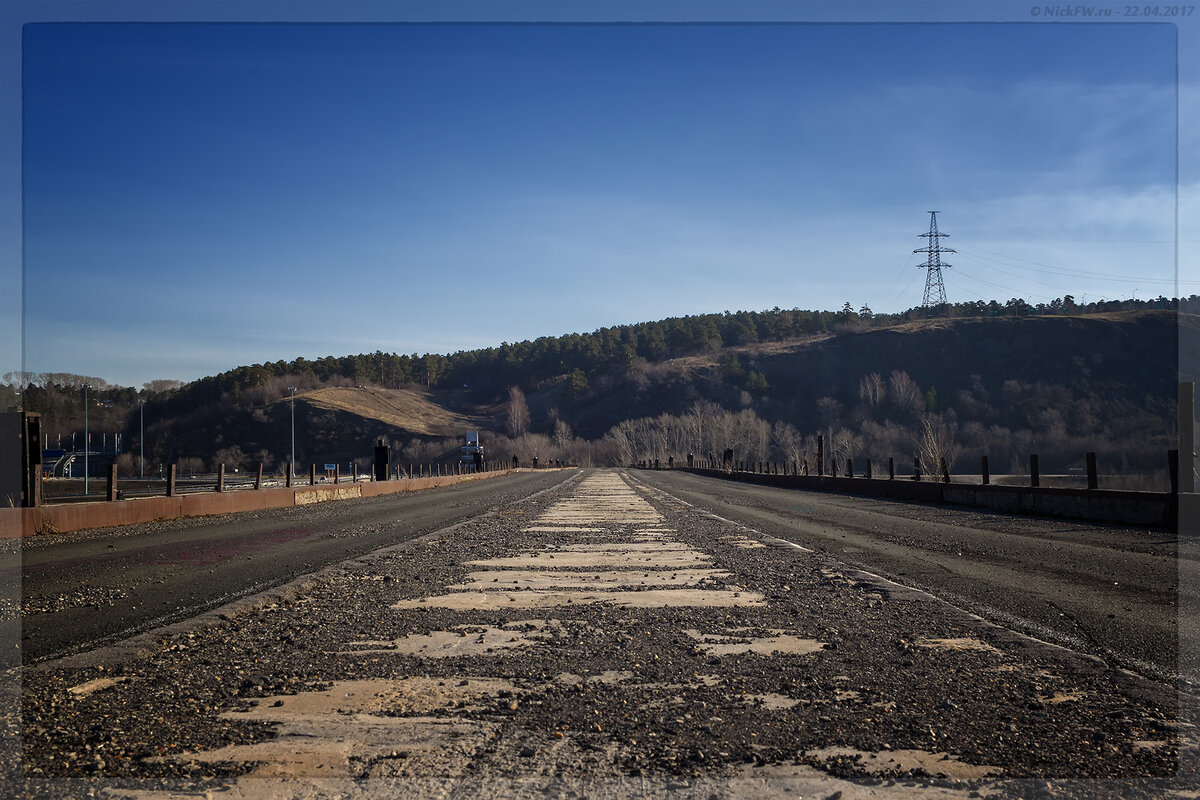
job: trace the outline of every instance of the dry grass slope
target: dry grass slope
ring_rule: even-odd
[[[434,403],[426,391],[411,388],[399,389],[338,387],[315,390],[299,396],[318,408],[341,411],[380,421],[415,434],[428,435],[459,435],[462,431],[478,426],[478,421],[452,412]]]

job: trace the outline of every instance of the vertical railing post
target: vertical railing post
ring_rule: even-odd
[[[988,456],[984,454],[981,458],[981,483],[984,485],[990,485],[990,474]]]
[[[1030,485],[1031,487],[1036,488],[1040,486],[1040,479],[1039,460],[1037,454],[1030,454],[1029,459]]]
[[[913,481],[920,481],[922,473],[921,472],[921,465],[919,456],[914,456],[913,477]]]
[[[1097,459],[1095,452],[1088,452],[1086,456],[1087,488],[1093,490],[1098,488],[1098,482]]]
[[[317,472],[315,464],[310,464],[310,486],[315,486],[317,481],[316,476],[316,472]]]
[[[824,475],[824,438],[822,434],[818,434],[817,439],[817,475],[819,477]]]
[[[889,457],[888,462],[889,480],[895,480],[895,468],[894,457]]]
[[[223,492],[225,488],[225,464],[222,463],[218,465],[216,492]]]
[[[294,470],[291,462],[286,463],[285,478],[285,487],[291,488],[293,484],[293,474]]]
[[[171,497],[175,496],[176,492],[177,464],[171,464],[168,466],[167,477],[167,496]]]
[[[263,487],[263,472],[264,468],[262,462],[258,462],[255,484],[255,490],[261,490]]]
[[[117,467],[114,463],[109,469],[107,481],[107,500],[110,502],[117,500],[118,484]]]
[[[1178,443],[1179,455],[1179,491],[1186,493],[1196,492],[1195,467],[1195,384],[1191,382],[1180,382],[1177,410],[1179,439]]]
[[[942,475],[942,482],[948,484],[950,483],[950,478],[948,464],[945,457],[940,457],[940,468]]]

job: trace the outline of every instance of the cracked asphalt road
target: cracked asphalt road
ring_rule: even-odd
[[[18,720],[25,728],[20,761],[5,762],[3,778],[15,796],[145,798],[323,798],[464,796],[659,797],[1196,797],[1196,722],[1190,696],[1094,657],[1027,638],[922,592],[858,570],[841,558],[704,510],[645,473],[590,470],[429,535],[377,550],[182,624],[121,644],[24,669],[20,719],[5,719],[10,736]]]

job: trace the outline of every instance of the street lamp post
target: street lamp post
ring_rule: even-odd
[[[140,478],[144,479],[144,400],[139,400],[140,427],[139,428],[139,474]]]
[[[88,433],[88,391],[89,385],[85,383],[83,387],[84,391],[84,415],[85,429],[84,446],[85,450],[84,457],[84,486],[85,500],[88,494],[89,462],[90,441]]]
[[[291,456],[290,467],[291,477],[295,478],[295,424],[294,403],[295,391],[296,387],[289,387],[291,394]]]

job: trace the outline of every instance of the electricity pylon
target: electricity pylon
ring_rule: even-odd
[[[924,253],[928,255],[926,263],[917,266],[927,270],[926,280],[922,307],[946,304],[946,296],[941,271],[943,267],[949,268],[953,265],[941,261],[941,253],[956,253],[953,249],[941,247],[939,239],[949,235],[938,232],[936,217],[937,211],[930,211],[931,216],[930,229],[928,233],[920,234],[920,238],[929,238],[929,243],[927,247],[915,249],[913,253]]]

